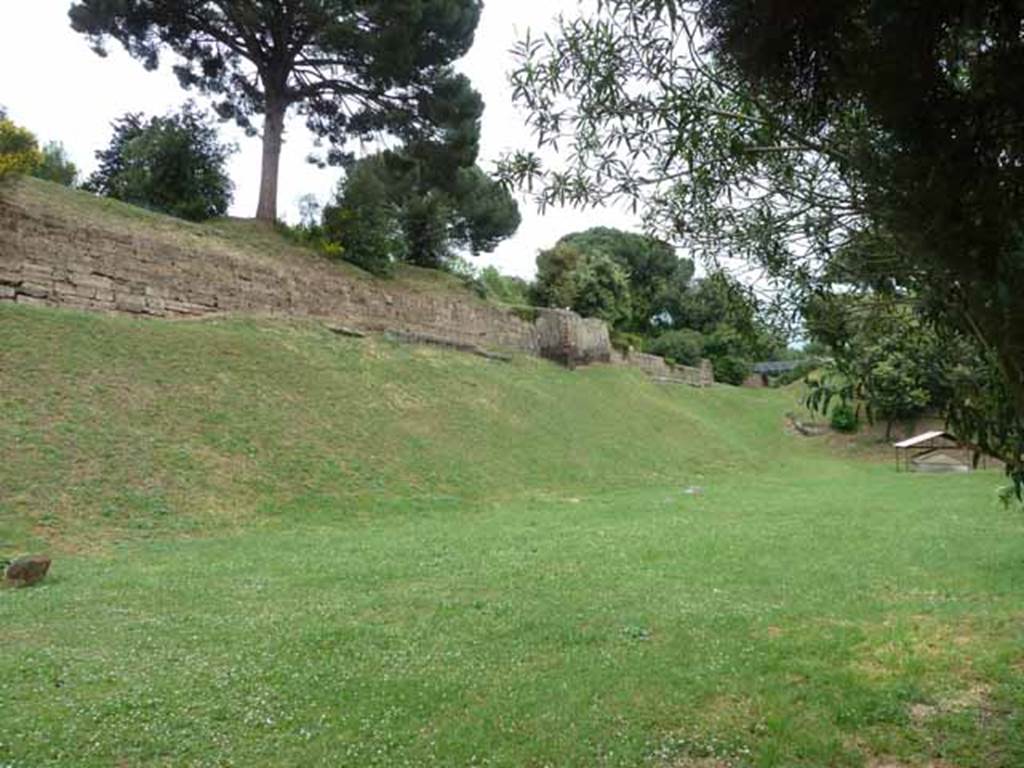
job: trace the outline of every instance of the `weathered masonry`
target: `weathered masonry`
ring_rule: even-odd
[[[165,318],[189,318],[228,312],[317,317],[365,332],[391,332],[407,338],[428,338],[460,347],[480,347],[543,356],[571,366],[598,362],[634,365],[657,378],[704,386],[712,381],[708,370],[669,366],[663,359],[635,353],[621,355],[612,349],[606,323],[564,310],[537,309],[524,313],[479,299],[467,292],[444,291],[366,277],[302,250],[285,246],[273,254],[206,233],[202,228],[153,217],[151,226],[142,229],[136,220],[123,227],[114,216],[84,223],[57,206],[34,200],[28,205],[20,194],[0,198],[0,300]]]

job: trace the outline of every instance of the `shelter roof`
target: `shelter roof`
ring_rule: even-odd
[[[792,361],[768,361],[755,363],[753,366],[753,372],[760,374],[772,374],[788,372],[796,369],[808,361],[804,360],[794,360]]]
[[[895,448],[910,448],[938,438],[945,438],[956,442],[957,438],[953,435],[947,432],[941,431],[929,431],[893,444]]]

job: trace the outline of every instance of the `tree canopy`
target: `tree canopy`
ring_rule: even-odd
[[[647,351],[686,365],[696,365],[703,357],[712,360],[717,380],[740,385],[750,373],[752,361],[774,356],[785,344],[765,321],[764,310],[752,291],[719,269],[693,282],[694,265],[691,260],[678,258],[671,246],[648,236],[600,227],[562,237],[553,247],[537,254],[537,279],[532,288],[532,298],[538,305],[569,308],[583,315],[604,319],[612,326],[613,338],[622,345],[641,346]]]
[[[0,179],[19,174],[27,174],[32,172],[38,167],[43,159],[38,147],[38,141],[32,132],[16,124],[8,118],[5,111],[0,110]]]
[[[828,344],[832,358],[823,375],[810,381],[808,405],[825,413],[836,396],[843,404],[858,408],[863,405],[870,421],[883,420],[886,424],[886,439],[897,420],[912,418],[928,411],[944,412],[952,397],[950,358],[959,358],[958,363],[965,364],[970,355],[967,349],[958,349],[922,321],[911,304],[896,297],[845,295],[826,295],[811,301],[807,311],[809,331],[812,337]]]
[[[763,270],[762,279],[803,295],[835,282],[833,254],[856,239],[871,239],[875,274],[912,291],[938,322],[976,338],[995,353],[1011,412],[1024,416],[1024,131],[1023,5],[996,0],[920,3],[886,0],[785,3],[768,0],[606,0],[597,15],[563,21],[560,35],[522,41],[513,80],[517,101],[525,107],[540,144],[568,147],[565,164],[548,169],[534,152],[520,152],[505,158],[501,172],[508,181],[533,185],[543,203],[595,203],[621,196],[643,206],[651,228],[712,261],[723,255],[745,258]],[[1019,453],[1002,455],[1021,479],[1024,469]]]
[[[618,305],[614,312],[603,306],[600,316],[615,315],[617,330],[641,335],[651,333],[657,326],[671,323],[670,309],[678,304],[679,298],[687,289],[694,272],[693,262],[679,257],[670,245],[647,235],[605,227],[596,227],[562,237],[553,248],[539,253],[537,261],[538,275],[534,293],[539,303],[543,305],[572,308],[582,312],[587,301],[581,281],[598,261],[609,260],[618,266],[626,282],[628,294],[615,299]]]
[[[234,148],[219,141],[216,127],[206,115],[189,102],[179,112],[147,119],[141,114],[129,113],[115,121],[113,135],[108,148],[96,152],[99,166],[82,187],[96,193],[186,219],[197,221],[225,214],[232,198],[233,185],[226,173],[226,163]]]
[[[621,329],[629,323],[634,311],[632,289],[629,272],[604,249],[586,247],[586,243],[571,242],[572,235],[558,241],[553,247],[540,252],[537,257],[537,275],[533,290],[534,301],[542,306],[571,309],[584,316],[601,318],[614,328]]]
[[[775,358],[785,349],[784,339],[766,322],[765,311],[754,292],[724,271],[716,270],[693,283],[685,290],[673,295],[673,301],[666,307],[670,322],[664,330],[647,344],[648,351],[667,356],[683,362],[686,356],[692,356],[693,345],[699,345],[699,356],[710,359],[714,367],[716,380],[739,385],[751,374],[754,361]]]
[[[71,187],[75,185],[78,178],[78,168],[71,160],[63,144],[56,141],[51,141],[42,147],[40,164],[31,172],[34,177]]]
[[[337,200],[324,211],[324,229],[328,236],[341,244],[350,258],[377,272],[396,260],[431,268],[446,268],[457,251],[488,252],[516,231],[521,219],[518,206],[509,192],[476,166],[483,101],[465,76],[454,76],[438,89],[430,106],[430,120],[439,128],[436,136],[416,136],[402,145],[346,164],[347,176],[339,187]]]
[[[222,0],[80,0],[69,9],[73,28],[89,37],[100,54],[111,37],[149,69],[155,69],[165,48],[182,60],[173,68],[182,86],[216,96],[219,114],[254,132],[253,118],[263,115],[263,167],[257,217],[270,221],[276,217],[277,180],[285,117],[290,107],[297,106],[311,131],[335,144],[332,159],[341,160],[344,140],[388,131],[404,137],[430,132],[429,106],[435,88],[451,76],[447,66],[469,50],[480,14],[481,0],[281,0],[266,2]]]
[[[663,321],[671,306],[686,289],[694,273],[694,266],[691,260],[679,257],[672,245],[647,235],[605,227],[595,227],[585,231],[566,235],[559,242],[576,248],[585,253],[603,253],[621,266],[628,275],[632,306],[628,317],[622,323],[623,330],[635,333],[649,333],[659,321]]]

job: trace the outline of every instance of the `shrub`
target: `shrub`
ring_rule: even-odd
[[[643,336],[639,334],[621,331],[612,328],[610,331],[610,340],[612,347],[622,352],[626,352],[629,348],[640,350],[644,348],[645,340]]]
[[[17,125],[7,118],[0,115],[0,178],[21,174],[30,174],[38,167],[42,160],[42,156],[39,150],[36,138],[30,131]]]
[[[40,164],[31,172],[34,177],[71,187],[75,185],[78,175],[77,166],[70,160],[62,143],[50,141],[42,148]]]
[[[225,170],[226,164],[235,147],[219,143],[217,131],[209,117],[189,101],[179,113],[146,119],[140,114],[127,114],[114,123],[114,133],[109,147],[96,153],[100,166],[83,187],[93,192],[188,220],[199,221],[225,214],[232,197],[233,186]]]
[[[735,355],[727,354],[710,358],[714,368],[714,377],[716,381],[739,386],[753,373],[753,366],[750,361]]]
[[[291,225],[279,220],[275,225],[276,231],[284,238],[298,245],[306,247],[316,251],[322,255],[334,259],[341,259],[344,252],[340,245],[327,239],[324,234],[321,226],[302,223],[295,225]]]
[[[652,354],[659,355],[665,358],[669,358],[683,365],[695,366],[699,364],[704,351],[704,340],[702,334],[694,330],[686,329],[668,330],[646,344],[646,350]]]
[[[513,305],[530,305],[530,287],[528,282],[521,278],[501,274],[494,266],[487,266],[481,270],[476,279],[483,297],[492,298],[503,303]]]
[[[340,244],[329,240],[320,221],[322,206],[314,195],[308,194],[299,199],[300,223],[292,225],[280,220],[275,222],[275,228],[280,235],[291,242],[312,249],[329,258],[336,259],[342,258],[344,252]]]
[[[846,403],[840,403],[833,408],[830,417],[831,427],[835,430],[840,432],[851,433],[856,431],[858,427],[858,418],[856,412],[852,406]]]
[[[341,247],[344,259],[374,274],[385,275],[392,271],[396,262],[405,256],[406,245],[399,209],[390,201],[388,187],[381,175],[380,162],[355,163],[339,186],[336,202],[323,208],[322,225],[325,238]]]

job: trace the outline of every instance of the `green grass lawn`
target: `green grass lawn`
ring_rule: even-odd
[[[336,337],[314,325],[233,320],[173,323],[0,307],[0,552],[49,549],[56,561],[43,586],[0,592],[0,766],[649,766],[660,767],[845,766],[1020,767],[1024,756],[1024,514],[996,505],[997,475],[916,477],[783,430],[792,393],[719,388],[709,391],[654,385],[632,371],[600,367],[571,372],[529,358],[503,364],[436,350]]]

